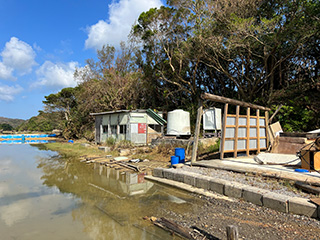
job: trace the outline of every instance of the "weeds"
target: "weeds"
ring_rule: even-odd
[[[116,142],[116,139],[112,137],[108,137],[110,138],[107,138],[105,144],[106,142],[106,145],[110,147],[114,147]]]
[[[133,146],[132,142],[127,140],[123,140],[119,141],[116,145],[117,148],[132,148]]]

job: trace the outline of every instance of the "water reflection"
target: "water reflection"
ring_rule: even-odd
[[[86,165],[78,160],[70,158],[64,158],[53,152],[43,150],[45,146],[39,145],[35,146],[23,145],[1,145],[0,151],[0,230],[5,239],[15,238],[22,239],[163,239],[173,239],[167,233],[143,221],[142,217],[148,215],[158,216],[163,208],[184,210],[189,209],[195,200],[188,195],[178,193],[144,180],[144,175],[134,173],[124,172],[99,165]]]

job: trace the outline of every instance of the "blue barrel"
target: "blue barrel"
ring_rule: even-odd
[[[184,163],[185,161],[185,149],[183,148],[175,148],[175,156],[179,157],[179,163]]]
[[[171,156],[171,165],[178,164],[179,162],[179,157],[175,156]]]

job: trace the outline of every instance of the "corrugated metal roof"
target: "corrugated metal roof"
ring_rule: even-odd
[[[164,119],[158,114],[151,109],[146,110],[144,109],[139,109],[135,110],[117,110],[105,112],[95,113],[90,113],[91,116],[95,116],[104,115],[120,113],[146,113],[158,123],[158,124],[163,125],[167,123],[165,119]]]
[[[136,110],[117,110],[105,112],[95,113],[90,113],[91,116],[104,115],[118,113],[131,113],[129,112],[138,113],[145,113],[148,111],[144,109],[138,109]]]
[[[150,108],[147,110],[147,114],[155,120],[158,124],[163,125],[168,122],[165,121],[167,120],[165,120],[158,114],[151,109]]]

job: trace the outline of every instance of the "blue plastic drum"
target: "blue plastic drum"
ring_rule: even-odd
[[[184,163],[185,161],[185,149],[183,148],[175,148],[175,156],[179,157],[179,163]]]
[[[171,165],[174,165],[179,163],[179,157],[175,156],[171,156]]]

